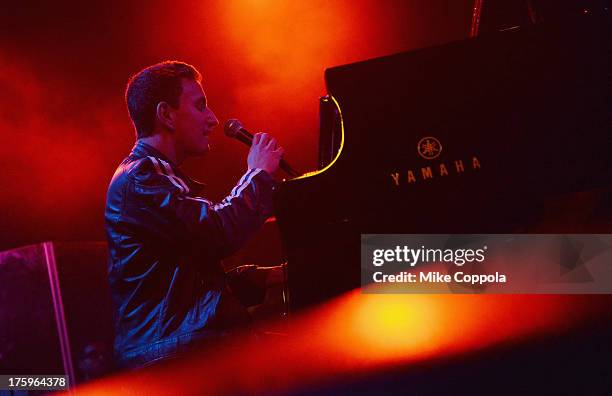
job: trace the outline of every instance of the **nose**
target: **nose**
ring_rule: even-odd
[[[219,125],[219,121],[213,112],[209,108],[209,113],[207,119],[207,123],[208,123],[210,127],[215,127]]]

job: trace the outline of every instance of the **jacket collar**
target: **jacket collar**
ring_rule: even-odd
[[[137,140],[131,152],[132,155],[138,158],[143,158],[148,156],[152,156],[163,160],[171,165],[173,169],[179,168],[176,164],[163,154],[152,146],[141,141],[142,140]]]
[[[152,156],[160,159],[170,164],[172,169],[176,175],[187,182],[190,190],[195,193],[199,193],[207,185],[203,183],[192,179],[182,172],[178,166],[166,156],[150,145],[145,143],[138,139],[131,151],[131,155],[138,158],[143,158],[148,156]]]

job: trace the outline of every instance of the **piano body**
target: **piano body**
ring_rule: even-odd
[[[296,311],[360,286],[360,233],[609,233],[612,228],[612,210],[610,145],[612,130],[612,24],[607,16],[591,16],[560,23],[538,25],[327,69],[325,73],[328,96],[321,99],[320,170],[282,183],[276,197],[276,214],[288,263],[291,310]]]

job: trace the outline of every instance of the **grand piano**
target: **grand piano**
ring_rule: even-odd
[[[296,311],[360,286],[360,233],[610,233],[612,229],[611,159],[612,127],[612,33],[609,15],[591,15],[519,28],[435,47],[417,50],[326,69],[325,76],[328,95],[321,98],[319,170],[282,183],[276,196],[276,215],[287,260],[291,310]]]

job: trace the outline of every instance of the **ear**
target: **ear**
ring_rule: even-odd
[[[159,102],[156,109],[156,117],[158,122],[164,127],[169,130],[174,131],[175,127],[174,122],[174,113],[171,106],[166,102]]]

